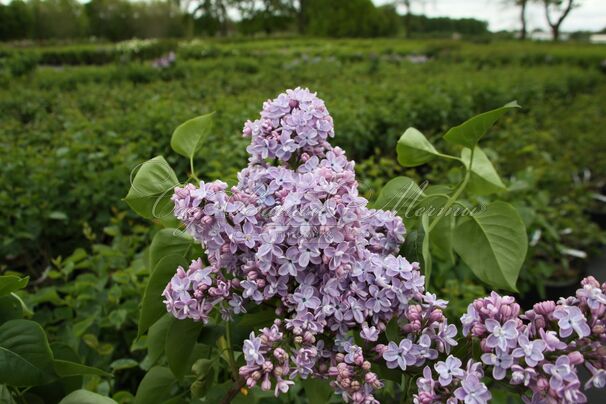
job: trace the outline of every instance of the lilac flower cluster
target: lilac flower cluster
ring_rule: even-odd
[[[251,162],[258,162],[268,159],[276,158],[282,161],[288,161],[293,156],[304,154],[313,155],[321,155],[332,148],[326,139],[334,136],[333,121],[326,108],[323,101],[306,89],[297,88],[281,94],[275,99],[266,101],[263,106],[260,119],[246,122],[244,128],[243,134],[252,138],[252,142],[247,149],[251,156]]]
[[[160,58],[156,59],[151,62],[152,67],[159,69],[165,69],[171,67],[176,61],[176,55],[174,51],[171,51],[165,55],[161,56]]]
[[[291,373],[291,358],[287,350],[281,347],[281,345],[289,346],[293,341],[289,341],[285,336],[281,320],[276,319],[271,327],[262,329],[258,337],[252,332],[249,339],[245,340],[242,349],[243,354],[247,364],[240,368],[239,372],[246,379],[246,385],[250,388],[254,387],[260,381],[262,390],[269,391],[272,387],[272,380],[275,381],[275,395],[289,391],[289,386],[295,383],[286,379]],[[306,345],[309,345],[310,341],[306,341]],[[314,349],[308,348],[308,352]]]
[[[232,296],[232,282],[225,279],[223,275],[217,268],[209,267],[203,268],[202,258],[192,261],[187,271],[178,266],[176,273],[164,290],[165,303],[170,313],[178,319],[190,318],[199,321],[207,322],[210,311],[216,306],[225,306],[224,301],[232,302],[238,296]]]
[[[420,367],[427,361],[432,361],[436,359],[439,353],[449,353],[452,347],[458,344],[454,338],[457,333],[456,327],[448,322],[443,313],[447,305],[447,301],[436,299],[435,295],[428,293],[421,298],[422,304],[410,304],[401,318],[400,330],[407,336],[397,344],[391,340],[388,345],[378,344],[374,349],[386,362],[388,368],[399,368],[404,371],[409,367]]]
[[[504,380],[521,387],[523,391],[531,390],[533,397],[524,397],[525,401],[531,403],[581,403],[586,401],[577,372],[579,366],[584,365],[592,375],[585,388],[594,387],[603,388],[606,384],[606,296],[606,283],[601,285],[591,276],[582,281],[582,288],[576,291],[576,297],[562,298],[557,302],[548,301],[535,304],[533,309],[520,315],[520,308],[513,298],[492,293],[490,297],[478,299],[468,307],[468,312],[462,318],[463,334],[471,338],[479,338],[482,351],[481,360],[486,367],[492,370],[493,380]]]
[[[421,404],[444,403],[453,404],[461,402],[468,404],[477,404],[486,403],[490,400],[492,396],[485,384],[481,381],[484,375],[483,369],[481,363],[469,360],[466,367],[462,368],[462,361],[450,354],[445,360],[437,362],[433,367],[427,366],[423,369],[423,376],[417,379],[417,384],[418,392],[413,396],[415,404]],[[434,372],[435,372],[438,380],[434,379]]]
[[[372,400],[371,390],[380,384],[371,376],[365,377],[351,388],[352,376],[362,374],[350,368],[358,362],[336,361],[340,354],[349,355],[346,345],[319,346],[322,334],[331,335],[330,342],[354,329],[366,341],[377,341],[391,319],[403,318],[401,327],[411,335],[399,345],[408,351],[399,353],[404,359],[389,362],[389,366],[418,366],[454,345],[455,327],[448,324],[442,313],[445,303],[424,292],[424,277],[420,274],[419,265],[397,255],[405,232],[402,220],[390,212],[368,209],[366,200],[358,195],[353,162],[348,161],[342,149],[332,146],[325,140],[334,134],[331,118],[321,100],[308,90],[297,88],[265,103],[260,120],[245,123],[244,135],[251,137],[249,166],[240,172],[238,185],[228,191],[225,183],[218,181],[176,188],[173,198],[175,216],[184,223],[188,232],[204,246],[209,264],[204,270],[222,281],[221,274],[229,278],[229,292],[218,301],[197,290],[199,286],[190,277],[198,276],[194,271],[178,272],[164,292],[167,309],[176,315],[206,321],[212,305],[218,303],[225,318],[245,311],[245,304],[277,301],[284,316],[285,326],[295,338],[314,339],[313,347],[304,347],[302,351],[288,352],[295,357],[290,376],[324,375],[337,378],[336,384],[346,399],[361,402]],[[321,371],[313,360],[320,351],[331,353],[327,366],[341,369],[340,373]],[[253,366],[248,360],[244,374],[250,381]],[[288,388],[282,383],[277,392]],[[389,344],[386,355],[394,347]]]
[[[358,195],[354,165],[340,148],[331,146],[327,139],[334,136],[332,120],[322,101],[307,89],[296,88],[264,103],[260,120],[245,123],[243,135],[251,138],[249,165],[239,173],[237,185],[230,188],[222,181],[177,187],[173,195],[174,214],[205,250],[206,258],[193,261],[187,271],[180,267],[162,294],[168,311],[178,318],[207,322],[211,311],[216,307],[226,321],[254,305],[267,304],[275,309],[277,317],[272,326],[252,333],[241,347],[246,364],[238,371],[248,386],[286,394],[296,377],[326,378],[346,402],[376,403],[375,393],[383,384],[367,358],[374,353],[389,369],[423,370],[415,400],[420,403],[445,402],[485,403],[492,397],[482,379],[486,370],[496,380],[504,380],[533,392],[532,402],[583,401],[575,368],[582,363],[594,374],[589,384],[602,388],[606,382],[603,340],[605,336],[606,288],[588,277],[574,299],[540,303],[524,315],[513,298],[494,293],[471,304],[462,321],[464,335],[479,340],[483,355],[462,368],[463,361],[450,354],[458,331],[442,314],[448,303],[425,291],[419,265],[397,254],[404,239],[405,228],[400,218],[389,212],[367,208],[367,200]],[[387,328],[395,326],[403,337],[399,342],[387,340]]]

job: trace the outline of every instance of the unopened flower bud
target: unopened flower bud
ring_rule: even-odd
[[[272,363],[269,361],[265,361],[263,364],[262,368],[264,372],[270,372],[272,371],[274,367]]]
[[[538,390],[543,391],[547,390],[549,387],[549,383],[547,379],[543,377],[540,377],[537,381],[537,386]]]
[[[264,391],[269,391],[271,388],[271,382],[269,378],[269,375],[266,375],[261,385],[261,389]]]
[[[577,351],[573,351],[573,352],[568,353],[568,357],[570,361],[571,364],[576,365],[582,364],[584,362],[584,358],[582,354],[581,353]]]

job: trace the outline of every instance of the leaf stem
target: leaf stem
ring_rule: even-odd
[[[195,172],[193,158],[193,157],[194,156],[190,157],[190,167],[191,175],[190,173],[191,178],[192,178],[198,182],[199,182],[199,180]]]
[[[453,194],[449,198],[444,207],[444,212],[447,212],[450,207],[454,204],[464,190],[467,185],[471,175],[471,170],[475,149],[475,147],[471,149],[469,165],[466,166],[466,170],[464,178]],[[438,224],[444,215],[440,215],[432,221],[428,228],[427,233],[429,234],[434,227]]]
[[[235,382],[239,380],[239,374],[236,363],[231,341],[231,322],[227,320],[226,325],[226,333],[227,347],[227,351],[229,362],[230,367],[232,371]]]

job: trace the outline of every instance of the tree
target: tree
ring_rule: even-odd
[[[20,0],[13,0],[10,4],[6,5],[0,4],[0,40],[8,40],[29,38],[31,36],[33,29],[33,21],[32,14],[27,4]]]
[[[520,32],[520,39],[522,40],[526,39],[527,33],[527,22],[526,11],[528,3],[528,0],[515,0],[516,4],[520,7],[520,21],[521,25]]]
[[[282,0],[230,0],[230,3],[240,12],[241,20],[238,25],[241,32],[248,34],[253,34],[261,31],[270,34],[273,32],[286,30],[292,23],[295,17],[295,12],[290,1]]]
[[[229,0],[194,0],[187,2],[187,7],[192,9],[192,13],[196,19],[197,30],[212,35],[218,32],[223,36],[227,36],[229,19],[227,9],[230,2]]]
[[[543,0],[547,22],[551,28],[553,41],[558,41],[560,36],[560,29],[561,25],[565,19],[570,13],[572,9],[579,6],[579,0]],[[558,18],[553,17],[551,13],[559,14]]]
[[[398,5],[403,5],[405,9],[405,14],[404,23],[406,32],[406,36],[409,36],[412,30],[412,7],[413,3],[418,3],[423,4],[425,0],[395,0],[396,7]]]

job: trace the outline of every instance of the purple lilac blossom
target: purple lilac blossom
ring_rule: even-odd
[[[522,389],[522,397],[529,402],[584,402],[575,368],[584,364],[593,374],[588,386],[605,386],[606,348],[602,345],[606,336],[606,287],[591,277],[584,279],[576,297],[539,303],[522,315],[514,298],[492,292],[490,296],[474,300],[461,320],[464,337],[479,340],[483,362],[468,361],[466,369],[461,369],[462,361],[449,354],[452,347],[457,345],[456,328],[442,313],[448,303],[425,291],[419,264],[397,255],[404,240],[405,229],[401,219],[390,212],[367,208],[368,201],[358,194],[353,161],[348,161],[344,151],[327,142],[334,134],[333,122],[322,100],[306,89],[296,88],[264,103],[260,119],[246,122],[242,134],[251,139],[249,165],[238,174],[238,184],[230,188],[222,180],[176,187],[173,197],[175,215],[204,250],[206,258],[193,261],[187,271],[180,266],[162,294],[168,311],[177,318],[206,322],[215,307],[226,320],[266,302],[277,308],[275,324],[251,334],[241,347],[246,364],[238,370],[249,388],[258,385],[264,390],[273,390],[276,396],[288,392],[294,378],[320,377],[330,380],[330,384],[346,402],[376,404],[375,391],[384,385],[365,357],[373,353],[393,368],[425,367],[414,398],[419,403],[447,402],[486,403],[492,395],[481,381],[485,371]],[[403,337],[399,342],[375,343],[385,341],[387,325],[393,321]],[[351,332],[367,341],[361,346],[353,344]],[[433,378],[431,366],[437,359],[437,382]]]

